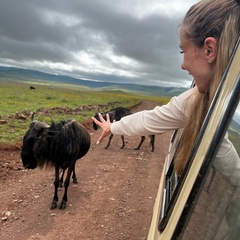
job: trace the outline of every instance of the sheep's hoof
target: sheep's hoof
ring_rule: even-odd
[[[54,200],[51,204],[51,208],[49,209],[54,210],[57,206],[57,202],[55,201]]]
[[[64,210],[66,207],[66,202],[64,201],[62,201],[60,206],[59,209]]]
[[[74,184],[78,184],[77,178],[73,178],[73,182]]]

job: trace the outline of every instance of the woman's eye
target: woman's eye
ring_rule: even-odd
[[[180,54],[183,54],[184,53],[182,49],[180,52]]]

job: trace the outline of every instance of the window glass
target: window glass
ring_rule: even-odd
[[[234,144],[236,150],[237,150],[239,156],[240,154],[240,104],[238,104],[238,106],[234,114],[228,130],[229,136],[230,141]]]
[[[186,223],[178,239],[205,240],[238,240],[240,235],[240,157],[240,105],[239,103],[232,118],[226,134],[222,142],[215,159],[214,159],[200,190],[198,196],[195,200],[195,205],[192,209],[190,214],[188,214]]]
[[[176,197],[174,197],[174,193],[176,196],[177,192],[176,189],[179,183],[179,180],[176,174],[174,167],[174,159],[176,152],[177,146],[178,148],[179,143],[182,133],[182,129],[179,129],[174,132],[170,141],[169,153],[167,159],[167,163],[165,175],[164,184],[163,196],[161,212],[159,222],[159,230],[161,231],[165,226],[168,220],[170,208],[173,207],[173,202]]]

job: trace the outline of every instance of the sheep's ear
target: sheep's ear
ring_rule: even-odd
[[[32,113],[31,120],[33,123],[35,116],[36,112],[35,111]]]

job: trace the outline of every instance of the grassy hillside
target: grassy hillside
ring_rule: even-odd
[[[68,76],[60,75],[56,75],[42,72],[34,70],[17,68],[7,67],[0,67],[0,81],[5,81],[24,82],[30,84],[45,85],[76,89],[86,89],[94,91],[121,91],[127,93],[139,95],[145,95],[161,97],[162,96],[174,96],[178,95],[186,90],[186,88],[163,87],[153,86],[149,86],[116,82],[115,83],[109,82],[105,82],[85,80],[75,78]]]
[[[34,90],[29,90],[29,84],[18,82],[6,82],[0,81],[0,93],[1,97],[0,108],[0,142],[17,142],[21,141],[24,134],[28,128],[30,121],[30,117],[33,111],[37,112],[36,116],[39,121],[51,122],[51,116],[56,122],[65,119],[74,119],[80,122],[87,120],[96,113],[99,107],[101,111],[106,111],[118,106],[130,107],[138,103],[140,100],[145,99],[157,102],[160,104],[164,104],[169,101],[168,97],[165,98],[151,97],[127,94],[120,92],[96,92],[84,90],[77,90],[61,87],[50,88],[46,85],[40,85]],[[25,120],[22,116],[27,118]]]

